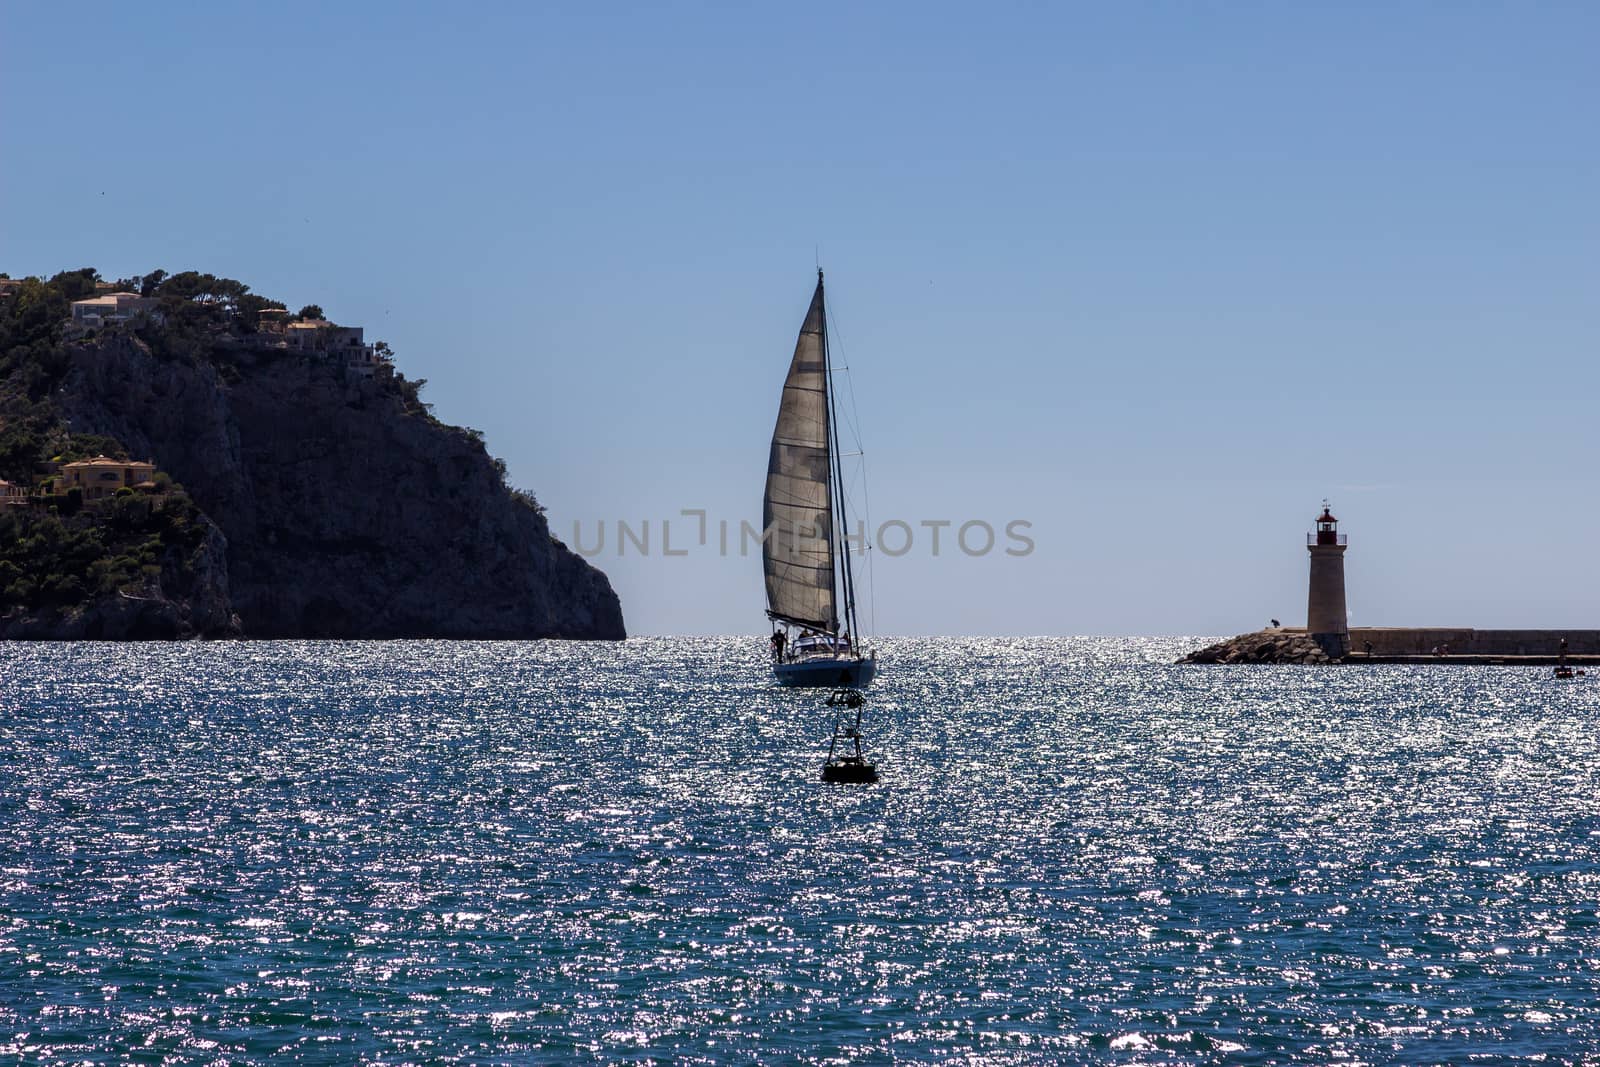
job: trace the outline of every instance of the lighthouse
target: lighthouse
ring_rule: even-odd
[[[1316,531],[1307,537],[1310,565],[1307,628],[1309,634],[1331,657],[1338,658],[1347,655],[1349,642],[1344,573],[1344,556],[1347,546],[1347,536],[1337,533],[1337,522],[1325,500],[1323,511],[1315,520]]]

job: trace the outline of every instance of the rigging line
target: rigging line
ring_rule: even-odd
[[[855,408],[853,385],[853,376],[845,367],[844,379],[848,388],[851,404],[850,409],[843,410],[844,420],[858,448],[862,448],[862,436],[859,423],[859,416]]]
[[[876,611],[875,554],[871,540],[873,528],[870,515],[870,495],[868,491],[864,442],[860,433],[858,408],[848,361],[845,366],[845,378],[849,394],[849,408],[847,415],[850,421],[850,428],[859,449],[855,457],[859,459],[858,473],[860,477],[864,528],[863,545],[866,556],[869,616],[869,624],[872,634],[876,635]],[[825,322],[831,322],[836,339],[842,343],[842,333],[837,326],[837,320],[832,308],[824,304]]]
[[[848,363],[841,366],[831,366],[833,381],[837,381],[839,372],[843,371],[849,394],[849,408],[841,411],[847,426],[856,443],[857,451],[850,453],[837,453],[838,458],[853,458],[865,456],[863,437],[860,431],[859,414],[853,387],[853,378]],[[843,346],[835,344],[836,339],[833,335],[838,333],[837,318],[832,309],[825,305],[824,311],[830,331],[829,344],[830,357],[834,348]],[[844,407],[835,402],[834,407],[837,412]]]
[[[874,562],[876,554],[871,540],[873,528],[871,524],[869,501],[865,499],[865,475],[863,472],[863,513],[867,532],[863,539],[867,565],[869,612],[869,625],[875,638],[877,634],[876,619],[875,572]],[[865,462],[863,457],[863,467]]]
[[[859,462],[857,471],[861,481],[863,529],[863,549],[866,556],[868,593],[869,625],[872,633],[876,635],[876,605],[875,554],[871,550],[870,498],[866,490],[865,452],[860,431],[858,406],[853,386],[853,374],[845,374],[849,395],[850,405],[846,413],[850,429],[860,451],[857,456]],[[839,333],[836,317],[825,304],[824,311],[825,319],[830,320],[835,334]],[[848,543],[844,550],[849,551]],[[836,409],[842,406],[835,404]]]
[[[856,618],[855,592],[848,539],[848,511],[842,464],[839,457],[835,391],[833,384],[830,341],[827,328],[827,306],[824,298],[822,308],[824,321],[821,337],[826,386],[825,395],[831,433],[831,471],[834,479],[833,490],[837,495],[838,511],[837,520],[843,527],[844,537],[833,539],[832,544],[842,549],[840,575],[845,601],[845,616],[849,631],[857,640],[860,633]],[[822,294],[822,282],[819,270],[818,293]]]
[[[850,430],[856,441],[858,448],[864,447],[859,425],[859,418],[853,386],[853,376],[847,358],[843,365],[834,368],[835,373],[843,370],[850,395],[850,408],[845,413]],[[830,330],[838,344],[835,346],[843,350],[842,334],[837,325],[837,317],[832,308],[825,306],[824,312],[829,322]]]

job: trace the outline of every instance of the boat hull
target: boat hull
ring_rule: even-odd
[[[876,658],[814,657],[792,662],[775,664],[773,668],[775,679],[779,685],[788,687],[863,688],[870,684],[876,673]]]

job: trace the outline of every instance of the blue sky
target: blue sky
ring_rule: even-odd
[[[603,556],[634,633],[742,633],[763,627],[758,561],[703,550],[662,558],[658,525],[688,507],[755,522],[778,389],[820,255],[861,419],[874,520],[1031,521],[1030,556],[930,554],[926,529],[909,554],[874,561],[877,630],[887,633],[1222,633],[1305,616],[1304,532],[1325,495],[1345,522],[1353,624],[1600,626],[1595,404],[1600,403],[1600,137],[1600,8],[1582,4],[635,5],[347,4],[261,8],[206,5],[11,5],[0,32],[0,269],[18,275],[94,264],[109,276],[157,268],[213,270],[387,339],[445,420],[481,428],[517,483],[539,494],[560,537],[612,525]],[[653,555],[616,557],[616,519],[654,526]]]

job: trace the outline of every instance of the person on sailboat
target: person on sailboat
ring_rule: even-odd
[[[786,638],[784,631],[780,630],[775,630],[771,636],[770,643],[774,662],[782,662],[784,649]]]

